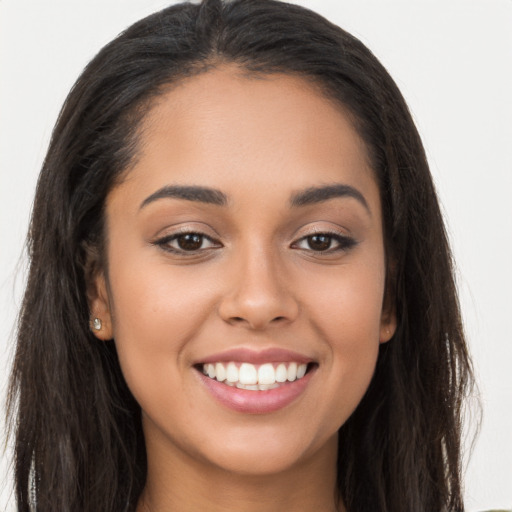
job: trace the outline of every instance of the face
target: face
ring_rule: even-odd
[[[90,309],[104,322],[98,338],[114,338],[125,380],[142,409],[147,450],[238,473],[270,474],[336,452],[337,431],[358,405],[372,378],[380,343],[387,341],[394,333],[394,315],[384,310],[385,257],[379,192],[363,144],[342,109],[300,78],[283,75],[246,77],[232,67],[225,67],[188,79],[160,98],[144,122],[136,165],[109,195],[106,204],[108,269],[96,280]]]

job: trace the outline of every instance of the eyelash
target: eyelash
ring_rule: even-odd
[[[173,234],[154,241],[154,245],[158,246],[168,252],[184,256],[193,256],[201,252],[209,249],[222,247],[221,243],[200,232],[192,231],[186,231]],[[305,236],[299,239],[291,245],[291,247],[307,251],[318,255],[331,254],[339,252],[347,251],[357,244],[356,240],[350,237],[335,232],[325,231],[318,231]],[[173,247],[170,243],[175,242],[179,243],[179,239],[183,237],[198,237],[201,245],[207,240],[211,245],[205,248],[201,247],[189,250],[178,247]],[[317,250],[310,248],[302,248],[298,246],[302,242],[310,243],[313,237],[325,237],[328,241],[329,247],[325,250]],[[336,243],[337,247],[332,247],[332,243]]]
[[[318,231],[305,236],[292,244],[292,247],[297,246],[301,242],[311,242],[312,237],[324,237],[329,239],[329,247],[325,250],[317,250],[310,248],[312,247],[302,249],[319,255],[336,253],[338,252],[347,251],[356,245],[356,240],[348,236],[340,234],[336,232],[326,231]],[[333,242],[337,244],[337,247],[333,248],[331,246]]]
[[[155,241],[154,244],[160,247],[164,250],[172,253],[187,256],[197,255],[199,251],[203,251],[215,247],[221,247],[221,244],[210,237],[202,233],[194,231],[189,231],[185,232],[179,232],[162,238]],[[201,238],[201,246],[205,240],[211,242],[211,246],[207,248],[200,248],[189,250],[178,247],[174,247],[170,245],[173,241],[179,243],[178,240],[183,237],[189,237],[194,236]]]

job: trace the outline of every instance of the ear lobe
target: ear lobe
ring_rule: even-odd
[[[395,286],[396,282],[397,264],[394,258],[392,258],[387,263],[385,285],[381,316],[379,343],[387,343],[395,334],[397,327],[396,302]]]
[[[110,311],[110,303],[107,284],[104,273],[101,269],[100,254],[96,245],[89,244],[84,242],[82,245],[85,255],[85,263],[83,268],[86,285],[86,291],[90,314],[89,325],[91,330],[96,337],[101,340],[109,340],[113,338],[113,334],[112,319]]]
[[[102,272],[101,274],[94,277],[93,281],[89,284],[87,293],[91,317],[90,320],[90,328],[94,335],[99,339],[105,341],[113,338],[113,331],[108,292],[105,278]]]
[[[385,343],[389,341],[394,335],[396,331],[397,325],[396,314],[394,310],[387,312],[383,311],[381,318],[380,334],[379,341],[381,343]]]

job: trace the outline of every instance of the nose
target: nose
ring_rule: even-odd
[[[250,251],[244,256],[240,256],[236,262],[232,262],[229,280],[228,292],[222,297],[219,308],[219,314],[223,320],[232,325],[238,325],[254,330],[262,330],[274,325],[291,323],[296,319],[299,312],[299,304],[291,290],[292,284],[286,273],[275,257],[273,258],[269,250],[259,250],[257,251]]]

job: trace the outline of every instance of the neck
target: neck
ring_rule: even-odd
[[[162,446],[147,446],[148,468],[146,485],[137,508],[137,512],[162,512],[192,510],[204,510],[210,512],[231,512],[243,510],[245,512],[281,512],[291,510],[295,512],[344,512],[343,506],[336,497],[336,440],[332,440],[320,453],[316,452],[314,457],[304,460],[290,468],[271,474],[252,474],[228,471],[188,456],[182,452],[176,453],[174,449],[162,451]]]

